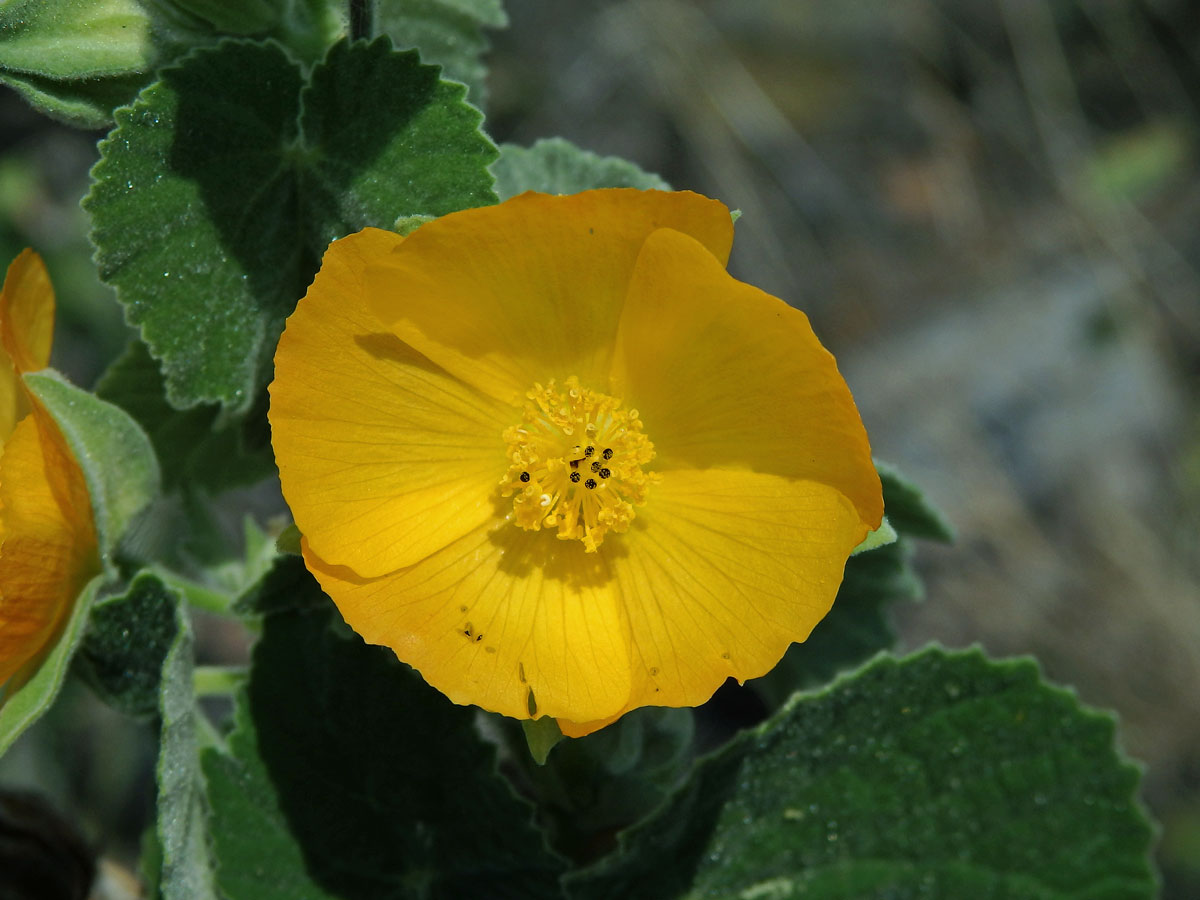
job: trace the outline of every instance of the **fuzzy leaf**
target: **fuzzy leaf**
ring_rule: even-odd
[[[233,606],[234,612],[247,616],[268,616],[280,613],[299,613],[325,609],[329,602],[325,595],[313,588],[313,582],[299,555],[279,557],[273,566],[257,580],[246,588],[236,599]]]
[[[151,19],[143,5],[135,0],[10,0],[0,8],[0,70],[31,73],[52,78],[77,78],[145,71],[150,63]]]
[[[278,23],[283,13],[284,0],[165,0],[168,4],[209,23],[222,32],[233,35],[250,35],[267,31]]]
[[[499,158],[491,168],[497,179],[496,190],[502,200],[530,190],[554,194],[570,194],[595,188],[629,187],[648,189],[670,190],[670,186],[658,176],[644,171],[632,163],[618,157],[603,157],[580,148],[562,138],[541,139],[528,148],[513,144],[502,145]]]
[[[102,599],[94,605],[86,636],[75,661],[76,666],[105,702],[117,709],[132,716],[151,716],[159,711],[160,689],[164,661],[178,638],[177,599],[157,578],[143,574],[136,578],[124,594]]]
[[[106,129],[112,122],[112,109],[130,103],[149,78],[147,74],[60,81],[29,73],[0,73],[0,83],[10,87],[35,109],[53,119],[79,128],[92,129]]]
[[[158,463],[149,440],[135,421],[121,409],[67,383],[53,370],[23,375],[26,384],[54,418],[84,474],[92,504],[102,557],[108,556],[134,519],[158,493],[160,482]]]
[[[938,509],[932,505],[917,486],[907,479],[893,466],[876,460],[875,465],[882,481],[887,517],[896,531],[905,536],[948,542],[953,542],[955,535],[954,528]]]
[[[517,799],[495,768],[494,752],[475,732],[473,710],[453,705],[385,649],[366,645],[339,621],[308,576],[301,584],[291,579],[287,592],[308,595],[308,604],[290,596],[283,602],[261,604],[283,610],[265,618],[247,690],[238,698],[237,726],[229,741],[230,755],[208,749],[203,760],[209,787],[219,887],[228,900],[264,900],[457,897],[557,898],[560,863],[546,851],[527,804]],[[297,577],[296,560],[282,563]]]
[[[122,408],[141,425],[149,437],[159,459],[170,464],[163,472],[163,488],[167,491],[183,487],[216,493],[232,488],[256,483],[276,472],[270,448],[245,429],[229,422],[219,428],[219,408],[202,406],[186,410],[177,410],[168,403],[159,364],[140,341],[134,341],[104,374],[96,388],[99,397]]]
[[[161,854],[160,888],[162,900],[217,900],[208,841],[208,813],[198,747],[198,721],[202,715],[197,706],[193,686],[194,652],[191,624],[177,596],[151,575],[143,575],[133,583],[145,593],[155,593],[161,601],[171,603],[175,627],[173,637],[162,664],[159,699],[161,721],[159,757],[157,766],[158,804],[157,836]]]
[[[877,549],[898,541],[898,534],[889,522],[885,515],[880,526],[876,529],[868,533],[867,537],[851,551],[851,556]]]
[[[1074,695],[1043,683],[1031,661],[992,662],[979,653],[931,649],[904,659],[880,658],[821,693],[797,697],[776,716],[699,763],[690,781],[647,821],[623,834],[618,852],[568,879],[573,900],[620,897],[626,900],[689,898],[814,898],[818,900],[936,897],[1125,900],[1154,897],[1156,885],[1148,856],[1153,830],[1134,797],[1139,771],[1115,751],[1113,718],[1081,707]]]
[[[231,41],[191,54],[141,93],[133,107],[117,112],[118,126],[102,144],[91,193],[85,198],[102,277],[112,284],[153,355],[162,361],[169,401],[180,408],[210,401],[242,414],[251,407],[269,376],[271,359],[284,320],[309,283],[328,242],[367,225],[386,227],[403,215],[438,215],[495,201],[487,168],[496,150],[479,129],[481,114],[463,102],[463,86],[438,80],[436,68],[420,64],[416,53],[397,53],[386,38],[367,44],[337,43],[308,77],[278,44]]]
[[[8,84],[40,111],[69,124],[87,128],[106,128],[112,121],[112,109],[129,102],[148,81],[155,66],[190,44],[213,39],[209,34],[188,29],[176,17],[166,16],[153,4],[131,0],[10,0],[0,4],[0,83]]]
[[[483,28],[502,28],[509,22],[500,0],[385,0],[376,4],[376,31],[391,36],[397,47],[419,49],[423,61],[442,66],[445,79],[463,82],[469,87],[469,97],[476,106],[483,106],[486,95],[485,83],[486,69],[482,58],[490,46]]]

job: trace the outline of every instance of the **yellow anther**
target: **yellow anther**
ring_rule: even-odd
[[[648,489],[658,478],[642,468],[655,457],[653,445],[645,436],[636,410],[624,410],[619,399],[581,387],[573,375],[560,390],[553,379],[546,385],[537,384],[528,392],[520,423],[504,431],[510,465],[501,483],[503,497],[513,496],[514,523],[527,530],[556,529],[559,540],[581,539],[587,551],[595,552],[608,532],[621,533],[627,530],[635,515],[634,507],[644,504]],[[583,444],[574,437],[580,428],[585,437]]]

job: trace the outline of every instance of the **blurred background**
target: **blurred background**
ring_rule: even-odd
[[[904,0],[867,4],[785,0],[509,0],[511,27],[493,34],[488,129],[496,140],[523,143],[558,134],[598,153],[618,155],[741,210],[731,271],[806,311],[855,392],[877,456],[895,464],[926,490],[959,530],[957,546],[921,546],[916,559],[928,585],[925,602],[895,609],[903,647],[981,644],[995,655],[1035,654],[1052,681],[1073,687],[1087,704],[1119,712],[1123,749],[1146,766],[1142,797],[1163,825],[1159,853],[1168,898],[1200,897],[1200,129],[1200,3],[1183,0]],[[120,313],[94,275],[79,206],[99,135],[61,128],[0,93],[0,257],[32,244],[46,255],[63,304],[55,362],[80,384],[90,385],[127,339]],[[44,732],[103,756],[64,772],[26,740],[0,770],[0,779],[36,781],[66,809],[85,809],[93,835],[119,821],[135,835],[152,802],[136,772],[154,755],[151,745],[82,697],[68,696]]]
[[[1123,749],[1147,766],[1143,796],[1164,825],[1160,851],[1170,897],[1200,897],[1200,351],[1200,4],[1183,0],[894,0],[888,3],[820,3],[813,0],[636,0],[600,4],[531,0],[510,4],[512,27],[495,38],[489,115],[495,137],[523,143],[558,133],[595,152],[625,156],[671,181],[741,208],[731,271],[808,312],[858,399],[876,455],[897,465],[925,489],[960,531],[956,547],[921,546],[917,560],[928,584],[925,602],[896,609],[904,648],[980,643],[995,655],[1035,653],[1051,680],[1074,687],[1086,703],[1119,711]]]

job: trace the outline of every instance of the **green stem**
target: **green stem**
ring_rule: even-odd
[[[196,666],[193,672],[193,685],[194,693],[198,696],[230,695],[243,685],[249,676],[249,669],[245,666]]]
[[[148,569],[169,587],[177,591],[191,607],[224,616],[230,615],[230,608],[234,598],[228,594],[205,586],[161,566],[152,566]]]
[[[354,41],[361,40],[368,40],[372,37],[373,29],[373,17],[372,0],[349,0],[350,39]]]
[[[228,751],[225,739],[201,710],[197,709],[194,715],[197,743],[198,747],[213,747],[222,751]]]

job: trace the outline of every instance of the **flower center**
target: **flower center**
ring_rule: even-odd
[[[553,379],[546,385],[537,384],[527,393],[521,423],[504,430],[510,467],[501,482],[503,497],[512,496],[516,524],[526,530],[556,529],[559,540],[580,539],[588,552],[595,552],[608,532],[624,533],[634,517],[634,506],[643,504],[650,485],[658,478],[642,469],[655,455],[652,443],[644,436],[637,409],[624,410],[619,399],[581,387],[573,375],[559,388]]]

